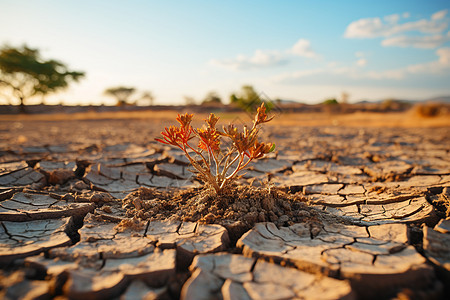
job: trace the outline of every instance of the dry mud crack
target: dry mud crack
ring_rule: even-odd
[[[202,191],[200,183],[188,170],[188,163],[181,153],[151,142],[161,125],[149,129],[147,123],[137,120],[126,122],[101,121],[55,122],[24,122],[11,128],[1,121],[0,167],[0,296],[6,299],[70,298],[75,299],[310,299],[444,299],[450,292],[450,134],[449,128],[425,129],[360,129],[329,127],[308,128],[284,127],[269,127],[262,133],[277,144],[278,148],[275,154],[253,165],[240,180],[241,189],[216,202]],[[49,128],[48,134],[36,138],[35,132],[45,132]]]

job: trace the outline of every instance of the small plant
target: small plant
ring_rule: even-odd
[[[182,150],[194,168],[194,172],[198,174],[201,180],[208,184],[219,194],[225,187],[236,179],[240,171],[246,168],[251,161],[264,157],[265,154],[272,152],[275,148],[275,144],[269,143],[258,142],[257,138],[261,125],[268,122],[273,119],[267,116],[264,102],[258,109],[253,121],[252,128],[249,130],[245,125],[241,133],[233,124],[223,127],[223,131],[219,131],[216,127],[219,118],[212,113],[205,121],[207,125],[202,128],[195,129],[190,125],[194,114],[179,115],[176,119],[180,125],[179,127],[171,126],[161,133],[163,138],[157,138],[156,141],[166,144],[178,147]],[[221,142],[221,138],[227,138],[231,140],[230,146],[225,149]],[[191,145],[194,138],[197,140],[197,147]]]

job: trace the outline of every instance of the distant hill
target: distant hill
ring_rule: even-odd
[[[303,103],[297,100],[280,99],[276,99],[274,102],[278,104],[286,105],[291,104],[303,104]]]
[[[408,103],[413,104],[418,103],[429,102],[433,102],[450,103],[450,96],[439,96],[437,97],[424,99],[422,100],[400,99],[396,99],[394,98],[390,99],[390,100],[401,103]],[[381,103],[387,100],[386,99],[382,100],[374,100],[372,101],[368,100],[364,100],[354,103],[357,104],[362,104],[375,103],[373,104],[380,103]]]
[[[437,102],[450,103],[450,96],[438,96],[440,97],[436,97],[426,100],[426,102]]]
[[[390,98],[392,99],[374,100],[364,100],[357,102],[353,103],[356,104],[380,104],[386,101],[390,101],[389,100],[400,103],[413,103],[420,102],[422,101],[414,100],[410,100],[402,99]]]

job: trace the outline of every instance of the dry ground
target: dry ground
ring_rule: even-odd
[[[23,297],[90,299],[108,299],[118,297],[160,299],[287,299],[295,298],[320,299],[445,299],[450,283],[450,117],[423,118],[412,112],[383,114],[373,113],[336,114],[280,114],[260,132],[263,140],[277,143],[277,153],[255,164],[239,182],[241,187],[228,191],[220,200],[205,194],[196,178],[189,173],[187,162],[179,152],[153,141],[164,127],[175,123],[175,111],[131,112],[0,116],[0,297],[13,299]],[[219,114],[222,123],[248,124],[252,119],[246,114]],[[207,115],[198,115],[196,125]]]
[[[277,117],[274,120],[270,125],[299,126],[341,126],[364,127],[402,127],[406,128],[419,127],[446,127],[450,126],[450,117],[448,114],[432,117],[424,117],[417,114],[414,110],[403,112],[378,113],[370,112],[360,112],[347,114],[329,113],[275,113]],[[108,120],[123,119],[140,119],[158,121],[173,121],[177,113],[184,113],[190,111],[149,111],[98,112],[93,111],[88,112],[69,114],[58,114],[18,115],[0,115],[0,120],[9,122],[14,121],[53,121],[76,120],[99,120],[104,119]],[[248,115],[244,113],[221,113],[217,113],[223,120],[232,121],[236,118],[248,119]],[[205,114],[200,114],[195,118],[202,119],[208,116]]]

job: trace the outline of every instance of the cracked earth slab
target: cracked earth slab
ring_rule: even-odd
[[[289,227],[278,228],[272,223],[259,223],[253,229],[242,236],[237,245],[246,257],[259,257],[269,259],[279,263],[293,265],[302,270],[348,280],[352,283],[352,287],[362,293],[382,287],[385,291],[394,290],[397,285],[428,288],[434,276],[433,269],[426,263],[426,259],[411,246],[407,245],[407,226],[403,224],[395,224],[375,225],[366,227],[347,225],[325,226],[322,230],[313,232],[303,224],[296,224]]]
[[[80,259],[89,263],[99,264],[101,260],[112,258],[116,259],[142,256],[157,249],[177,249],[178,264],[189,264],[196,254],[217,252],[227,249],[229,241],[228,234],[225,228],[219,225],[207,225],[190,222],[160,221],[143,223],[139,222],[120,224],[99,220],[96,216],[88,215],[85,219],[84,225],[80,230],[80,242],[71,247],[54,249],[49,252],[50,257],[73,261]]]
[[[289,267],[283,267],[263,260],[235,254],[219,254],[215,255],[198,255],[191,266],[192,276],[185,284],[182,291],[182,299],[211,299],[215,298],[232,299],[290,299],[294,298],[305,299],[356,299],[349,282],[311,274]]]
[[[9,275],[4,274],[0,269],[0,281],[2,287],[7,287],[9,288],[0,290],[0,297],[3,299],[49,299],[51,296],[51,287],[49,282],[41,280],[29,280],[27,277],[25,272],[21,271],[17,271]]]
[[[61,247],[71,245],[72,241],[69,235],[74,229],[73,218],[68,218],[40,220],[23,222],[0,221],[0,265],[7,264],[17,259],[35,255],[53,248]]]
[[[448,294],[450,285],[450,250],[449,252],[450,244],[450,232],[448,231],[448,227],[449,219],[443,220],[434,227],[434,229],[427,226],[425,226],[423,233],[423,248],[426,256],[433,264],[436,268],[438,276],[441,278],[444,283],[447,295]]]
[[[0,186],[28,186],[34,184],[37,186],[41,186],[45,185],[45,176],[32,168],[28,167],[24,167],[26,168],[9,171],[0,176]]]
[[[108,259],[101,265],[94,266],[94,265],[87,266],[77,262],[72,262],[61,260],[50,260],[43,257],[36,257],[28,258],[25,263],[29,268],[43,270],[52,278],[59,282],[59,288],[68,297],[72,299],[107,299],[123,293],[129,297],[134,297],[137,295],[161,296],[167,294],[169,280],[176,275],[176,255],[175,250],[156,250],[152,252],[139,257]]]
[[[405,223],[434,223],[439,219],[436,214],[435,208],[423,197],[413,198],[408,200],[379,205],[375,204],[362,204],[367,202],[360,198],[350,198],[350,201],[342,199],[342,202],[336,204],[337,199],[324,197],[325,200],[320,200],[324,206],[318,206],[323,210],[356,224],[365,225],[370,225],[392,223],[400,222]]]
[[[116,298],[176,298],[183,297],[236,299],[321,298],[399,298],[409,296],[438,299],[449,293],[448,244],[450,205],[448,190],[450,186],[449,128],[423,129],[380,129],[270,127],[265,132],[277,145],[277,152],[251,166],[238,183],[268,188],[246,203],[229,200],[230,205],[243,214],[227,215],[226,220],[220,220],[220,208],[205,201],[194,207],[215,212],[200,222],[183,220],[183,210],[202,201],[196,197],[199,183],[189,172],[189,163],[180,151],[154,144],[153,139],[160,131],[160,126],[148,126],[148,121],[129,120],[113,122],[99,121],[72,123],[35,122],[3,127],[0,154],[0,255],[2,260],[1,293],[11,298],[29,297]],[[187,197],[172,205],[188,204],[178,215],[151,214],[159,208],[157,191],[172,193],[188,189]],[[299,200],[296,209],[285,201],[272,201],[279,189]],[[152,191],[150,198],[142,198],[139,192],[142,187]],[[36,136],[38,130],[46,130],[50,135]],[[16,143],[19,132],[24,142]],[[226,227],[210,223],[220,222]]]
[[[73,299],[94,298],[106,298],[123,292],[137,280],[141,281],[151,289],[144,290],[147,295],[163,295],[167,292],[169,280],[175,276],[176,268],[187,267],[195,255],[220,251],[227,249],[228,237],[227,232],[223,227],[216,225],[205,225],[187,222],[152,222],[144,226],[131,229],[121,227],[116,223],[98,221],[94,216],[88,215],[80,232],[80,242],[70,247],[53,249],[48,252],[48,258],[42,256],[26,258],[26,264],[32,268],[42,270],[56,279],[64,275],[68,278],[63,287],[64,293]],[[128,293],[139,293],[131,291]]]
[[[71,216],[83,216],[94,210],[95,206],[91,203],[76,203],[64,200],[61,196],[56,195],[29,193],[14,193],[11,198],[0,202],[0,221],[11,221],[22,222],[32,220],[54,219]]]
[[[193,186],[193,182],[189,180],[191,176],[187,176],[183,174],[177,175],[180,172],[174,167],[170,170],[162,164],[162,169],[154,169],[150,170],[143,167],[138,169],[135,167],[131,169],[124,166],[114,166],[108,167],[101,164],[97,164],[91,165],[84,177],[84,180],[92,185],[97,189],[111,193],[118,192],[130,192],[137,189],[142,186],[159,188],[180,187],[186,187]],[[184,168],[184,166],[180,166],[180,168]],[[186,173],[183,170],[181,173]]]

